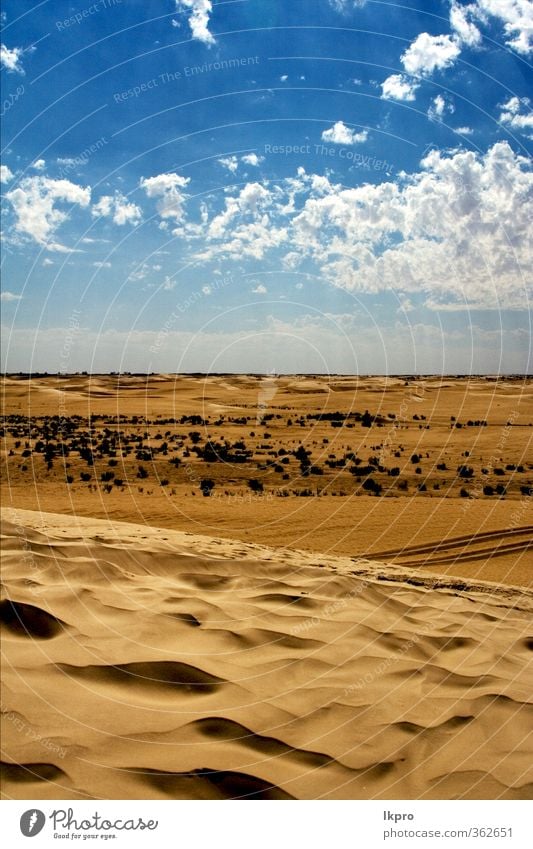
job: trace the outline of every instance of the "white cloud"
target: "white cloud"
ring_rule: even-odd
[[[232,173],[236,173],[238,166],[238,159],[234,154],[233,156],[220,158],[216,161],[221,165]]]
[[[528,131],[533,131],[533,113],[530,100],[526,97],[520,98],[513,96],[506,102],[500,105],[502,111],[499,117],[499,122],[509,127],[510,129],[528,134]],[[533,138],[532,134],[527,137]]]
[[[172,172],[170,173],[165,173],[149,178],[141,178],[140,185],[144,190],[149,198],[159,198],[156,207],[164,223],[165,219],[174,219],[176,223],[181,223],[184,217],[184,213],[183,206],[187,196],[182,190],[188,185],[190,179]]]
[[[283,82],[287,81],[288,79],[288,75],[285,74],[280,77],[280,81]]]
[[[24,52],[23,48],[17,47],[10,49],[5,45],[1,43],[0,48],[0,67],[7,69],[10,72],[16,72],[21,74],[25,73],[21,63],[21,58]]]
[[[472,135],[474,131],[471,127],[467,126],[462,126],[461,127],[457,127],[454,131],[459,134],[465,136]]]
[[[246,164],[257,167],[264,161],[264,156],[258,156],[255,152],[251,152],[253,153],[243,155],[241,158],[241,161]]]
[[[212,288],[208,285],[204,285],[202,288],[202,293],[207,296],[209,296],[212,292]]]
[[[177,10],[187,10],[191,12],[189,19],[189,24],[193,39],[197,39],[205,44],[210,45],[215,44],[215,39],[209,30],[208,26],[213,4],[210,0],[176,0],[176,4]]]
[[[423,161],[420,172],[402,175],[401,180],[346,188],[321,175],[307,174],[304,169],[271,189],[258,183],[249,183],[242,190],[225,198],[225,208],[200,226],[197,234],[205,245],[195,258],[208,261],[220,255],[236,261],[246,257],[262,261],[272,251],[280,262],[279,247],[291,246],[280,260],[287,270],[295,270],[301,262],[312,263],[324,277],[342,289],[368,292],[399,290],[409,299],[411,293],[422,293],[439,303],[485,304],[485,308],[513,308],[527,302],[525,269],[529,267],[529,237],[532,206],[533,176],[528,158],[515,154],[507,143],[499,142],[482,155],[470,151],[430,152]]]
[[[460,54],[460,48],[450,35],[432,36],[425,32],[419,34],[402,56],[401,60],[404,68],[409,74],[424,76],[431,74],[434,70],[442,70],[451,66]]]
[[[287,238],[287,230],[283,227],[276,226],[272,218],[273,213],[279,212],[274,202],[280,191],[272,192],[264,185],[257,182],[249,183],[235,196],[226,197],[225,208],[204,225],[198,234],[209,245],[195,256],[197,260],[209,260],[216,256],[225,256],[230,259],[239,259],[247,257],[259,260],[269,251],[280,246]]]
[[[55,265],[55,263],[50,259],[46,257],[43,260],[42,265],[43,267],[47,267]]]
[[[476,10],[481,19],[486,19],[486,15],[492,15],[502,22],[507,39],[506,44],[521,54],[528,55],[533,51],[533,3],[529,0],[476,0]]]
[[[456,0],[452,0],[450,11],[450,24],[460,42],[470,47],[478,46],[481,43],[482,37],[480,32],[476,25],[469,19],[476,15],[476,3],[464,6],[456,2]]]
[[[93,263],[93,267],[100,269],[104,268],[107,269],[112,267],[111,263],[107,261],[96,261],[94,262]]]
[[[3,302],[13,302],[18,301],[22,299],[22,295],[13,293],[9,291],[2,291],[0,295],[0,300]]]
[[[13,174],[7,165],[0,165],[0,183],[6,183],[13,179]]]
[[[37,159],[31,166],[34,170],[41,171],[45,169],[46,164],[44,159]]]
[[[323,198],[309,198],[294,219],[288,236],[292,248],[318,263],[322,272],[339,287],[368,292],[384,289],[441,293],[493,307],[525,301],[524,270],[529,267],[529,231],[533,208],[531,197],[533,176],[528,160],[515,154],[507,143],[499,142],[483,156],[461,151],[447,156],[433,150],[423,162],[420,173],[404,176],[401,184],[389,182],[346,189],[337,187]]]
[[[446,113],[454,113],[455,108],[452,102],[442,94],[438,94],[433,100],[428,110],[428,116],[430,120],[441,121]]]
[[[364,130],[358,133],[347,127],[342,121],[338,121],[331,127],[323,132],[321,137],[323,141],[344,145],[353,145],[359,143],[364,143],[368,137],[368,132]]]
[[[253,294],[261,294],[259,295],[267,294],[268,290],[267,289],[263,284],[259,283],[256,287],[251,290]]]
[[[141,209],[133,203],[128,202],[127,198],[117,190],[113,196],[102,196],[92,209],[93,216],[98,217],[111,217],[114,223],[120,226],[129,223],[135,225],[141,220]]]
[[[239,158],[234,155],[227,157],[223,157],[217,160],[220,165],[221,165],[233,174],[237,172],[239,165]],[[240,162],[257,168],[264,160],[264,156],[259,156],[254,152],[240,156]]]
[[[393,99],[401,101],[415,101],[415,92],[420,85],[401,74],[396,74],[388,77],[382,84],[382,99]]]
[[[60,244],[49,241],[60,225],[68,219],[68,213],[56,208],[55,203],[62,202],[86,208],[90,203],[91,191],[90,187],[82,187],[67,180],[54,180],[40,176],[24,178],[19,186],[6,194],[6,198],[11,205],[16,215],[15,232],[30,237],[47,249],[67,253],[69,249]]]

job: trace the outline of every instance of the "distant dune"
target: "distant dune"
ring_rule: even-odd
[[[532,685],[532,592],[449,577],[382,562],[317,555],[138,525],[14,509],[4,510],[4,595],[0,610],[5,658],[2,709],[4,795],[8,798],[409,799],[521,799],[533,797]]]

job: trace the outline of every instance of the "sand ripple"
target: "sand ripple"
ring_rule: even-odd
[[[188,798],[199,799],[532,798],[533,782],[531,593],[479,583],[475,586],[385,564],[285,551],[127,524],[6,509],[4,528],[4,599],[0,605],[4,652],[3,739],[3,787],[7,798]]]

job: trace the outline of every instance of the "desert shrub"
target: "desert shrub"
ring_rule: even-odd
[[[372,492],[377,495],[381,493],[383,487],[378,482],[373,480],[373,478],[368,478],[362,483],[362,488],[366,491]]]
[[[215,485],[215,482],[211,479],[202,479],[200,483],[200,488],[204,497],[209,497],[211,494],[211,492]]]
[[[474,470],[472,467],[465,465],[460,465],[457,470],[458,476],[464,479],[472,478],[474,475]]]
[[[262,492],[264,489],[262,482],[256,479],[249,479],[248,481],[248,485],[250,489],[254,492]]]
[[[411,456],[410,460],[413,465],[417,465],[419,464],[421,459],[419,455],[415,453]]]
[[[138,467],[137,478],[144,479],[148,478],[149,474],[148,471],[141,465]]]
[[[494,488],[490,485],[485,485],[483,488],[483,494],[486,496],[490,496],[494,495]]]
[[[470,493],[464,488],[463,487],[460,491],[460,497],[465,498],[470,498]]]

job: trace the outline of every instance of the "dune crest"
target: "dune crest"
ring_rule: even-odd
[[[530,737],[533,688],[531,618],[533,595],[526,590],[483,583],[469,584],[378,562],[282,550],[137,525],[20,510],[4,510],[4,599],[1,604],[5,684],[2,710],[4,795],[8,798],[214,798],[290,799],[531,798],[533,794],[533,744]]]

